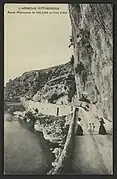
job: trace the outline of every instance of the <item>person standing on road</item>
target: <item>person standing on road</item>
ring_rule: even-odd
[[[95,126],[93,122],[92,125],[92,132],[94,132]]]
[[[108,134],[107,133],[106,130],[104,126],[105,123],[103,119],[104,118],[100,118],[100,122],[99,120],[100,124],[99,131],[99,134],[104,135]]]
[[[92,130],[92,126],[90,122],[88,125],[88,131],[91,132]]]
[[[77,128],[76,135],[83,135],[83,130],[80,122],[81,120],[81,118],[78,118],[77,124],[78,124]]]

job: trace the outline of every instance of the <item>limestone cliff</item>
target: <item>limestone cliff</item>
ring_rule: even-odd
[[[73,5],[69,5],[69,12],[71,21],[72,29],[72,35],[74,54],[74,65],[75,77],[77,89],[77,95],[79,100],[84,92],[86,93],[91,103],[95,104],[99,108],[100,108],[103,113],[104,117],[112,121],[112,113],[113,83],[112,79],[113,71],[113,6],[110,4],[75,4]]]
[[[4,92],[4,97],[5,101],[16,101],[20,100],[20,97],[25,96],[29,99],[31,99],[35,101],[43,102],[56,103],[71,103],[76,93],[76,86],[75,81],[73,68],[72,61],[69,61],[68,63],[41,70],[35,70],[26,72],[19,77],[9,81],[6,85]]]

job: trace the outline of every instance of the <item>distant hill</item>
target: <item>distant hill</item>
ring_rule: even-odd
[[[29,99],[32,99],[36,101],[41,101],[45,102],[56,103],[57,101],[61,103],[61,99],[64,99],[63,102],[66,101],[66,103],[71,102],[73,97],[74,96],[76,92],[76,88],[74,75],[72,63],[70,60],[68,63],[53,67],[45,69],[39,70],[35,70],[27,72],[26,72],[19,77],[18,77],[13,80],[9,80],[9,81],[6,85],[5,89],[4,90],[4,100],[12,102],[13,101],[19,101],[20,99],[20,97],[25,96]]]

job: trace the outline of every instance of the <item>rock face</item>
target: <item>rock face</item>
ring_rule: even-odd
[[[71,117],[71,115],[63,116],[56,117],[51,115],[45,115],[41,113],[35,113],[35,111],[25,110],[27,111],[19,112],[14,112],[14,117],[20,119],[20,122],[24,122],[25,120],[25,124],[28,124],[34,126],[35,130],[43,133],[44,138],[52,143],[59,143],[57,144],[64,143],[65,141],[65,139],[69,128]]]
[[[69,5],[69,12],[71,21],[72,29],[72,36],[74,52],[74,65],[75,77],[77,89],[77,95],[79,100],[83,93],[87,93],[87,95],[91,103],[95,104],[99,108],[100,108],[103,113],[104,117],[112,121],[112,113],[113,83],[112,79],[113,73],[113,6],[110,4],[76,4],[72,5]]]
[[[57,103],[57,102],[61,104],[62,101],[66,103],[72,102],[72,99],[76,93],[76,87],[74,75],[73,66],[71,61],[68,62],[68,63],[53,67],[47,69],[37,70],[30,71],[25,73],[19,77],[15,78],[14,80],[10,80],[8,84],[7,82],[5,89],[4,90],[4,97],[5,101],[17,101],[21,98],[19,97],[25,96],[29,98],[27,99],[32,99],[35,101],[44,102]]]

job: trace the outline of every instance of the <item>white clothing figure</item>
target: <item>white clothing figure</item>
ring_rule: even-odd
[[[95,127],[94,123],[89,123],[88,127],[88,131],[93,132],[94,132]]]
[[[94,132],[95,126],[93,122],[92,125],[92,132]]]
[[[77,124],[80,125],[81,125],[80,121],[77,121]]]
[[[92,126],[90,122],[88,125],[88,131],[92,132],[90,131],[92,131]]]

